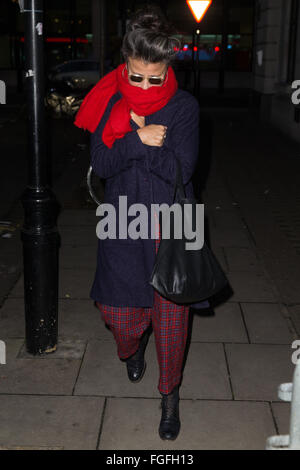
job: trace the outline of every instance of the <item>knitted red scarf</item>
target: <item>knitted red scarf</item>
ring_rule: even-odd
[[[118,90],[123,97],[115,103],[110,113],[109,118],[105,125],[102,136],[103,141],[110,149],[116,139],[121,138],[128,132],[133,130],[130,125],[130,111],[132,110],[139,116],[147,116],[152,114],[165,106],[170,99],[177,92],[178,84],[174,71],[170,65],[168,71],[162,86],[151,86],[145,90],[139,87],[131,85],[128,80],[128,75],[125,62],[103,77],[99,81],[90,91],[84,99],[76,115],[74,124],[79,127],[94,132],[98,125],[110,99]]]

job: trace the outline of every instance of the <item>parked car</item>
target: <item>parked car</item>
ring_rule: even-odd
[[[85,59],[87,60],[71,60],[53,67],[48,73],[45,100],[46,107],[54,117],[60,117],[64,115],[74,116],[78,110],[85,96],[88,92],[100,79],[100,65],[98,61]],[[114,68],[106,62],[104,74],[110,72]]]

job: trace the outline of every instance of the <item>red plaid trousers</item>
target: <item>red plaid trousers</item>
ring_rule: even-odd
[[[120,359],[126,359],[135,353],[138,348],[140,338],[145,330],[152,324],[154,334],[160,375],[158,385],[158,390],[164,394],[169,394],[172,390],[181,380],[183,360],[186,344],[188,328],[189,312],[189,307],[176,304],[160,296],[158,292],[154,289],[154,304],[152,308],[134,307],[118,307],[106,305],[96,302],[101,314],[102,318],[109,327],[113,334],[116,342],[118,355]],[[156,253],[160,242],[160,235],[159,224],[156,224],[156,231],[158,237],[155,241]],[[158,219],[156,215],[156,223]]]

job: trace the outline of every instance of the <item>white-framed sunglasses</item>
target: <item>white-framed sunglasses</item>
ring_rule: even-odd
[[[150,77],[145,77],[142,75],[130,73],[128,69],[128,65],[127,63],[123,69],[122,74],[124,76],[123,74],[126,67],[128,74],[128,78],[132,81],[136,83],[140,83],[147,79],[150,84],[153,85],[161,85],[164,81],[166,77],[166,84],[168,77],[168,68],[167,70],[163,77],[158,77],[154,76]]]

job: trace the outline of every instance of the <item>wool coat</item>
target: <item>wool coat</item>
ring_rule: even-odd
[[[124,307],[152,307],[154,302],[154,289],[149,283],[155,260],[155,239],[151,237],[151,204],[173,203],[174,184],[176,174],[175,157],[180,160],[183,180],[187,197],[195,197],[191,179],[196,166],[199,150],[199,103],[191,93],[178,88],[176,92],[165,106],[151,115],[145,116],[145,125],[158,124],[167,126],[166,139],[161,147],[147,145],[142,142],[137,132],[139,127],[131,118],[130,123],[132,131],[126,133],[123,138],[116,139],[112,147],[107,147],[102,141],[102,133],[113,106],[122,96],[119,91],[112,96],[98,125],[90,140],[91,165],[95,174],[105,180],[105,189],[104,202],[112,204],[116,211],[117,238],[98,239],[97,266],[93,284],[90,293],[91,298],[103,304]],[[134,239],[129,237],[122,239],[118,237],[119,226],[124,229],[124,223],[118,219],[120,195],[127,196],[127,206],[136,203],[143,203],[148,209],[149,238]],[[210,303],[206,300],[188,305],[195,308],[206,308]],[[138,216],[128,216],[125,226]],[[99,220],[105,216],[101,215]]]

